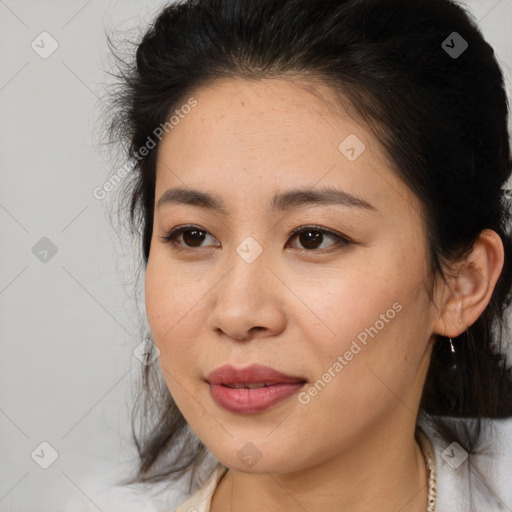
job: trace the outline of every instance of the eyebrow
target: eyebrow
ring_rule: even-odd
[[[269,210],[273,213],[306,206],[325,205],[331,205],[355,207],[372,211],[379,211],[376,207],[361,198],[341,190],[330,187],[313,189],[294,189],[278,193],[272,198],[269,204]],[[190,205],[214,211],[226,216],[229,214],[224,201],[220,196],[193,189],[179,187],[170,189],[163,193],[157,203],[157,208],[161,208],[166,205],[173,204],[181,204]]]

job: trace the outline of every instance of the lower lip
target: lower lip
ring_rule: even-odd
[[[212,396],[216,403],[230,412],[247,414],[260,412],[296,393],[305,383],[285,383],[264,387],[251,389],[247,388],[237,389],[232,388],[219,384],[209,384]]]

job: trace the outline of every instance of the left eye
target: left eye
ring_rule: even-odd
[[[344,246],[349,244],[351,242],[347,238],[323,228],[313,226],[304,228],[305,227],[298,228],[291,233],[290,236],[293,240],[296,236],[305,249],[310,250],[324,248],[326,247],[318,247],[317,244],[321,243],[327,238],[335,239],[335,243],[330,245],[330,247],[337,245]]]
[[[336,242],[332,244],[329,247],[336,245],[344,246],[352,243],[349,239],[341,235],[317,226],[297,228],[289,235],[290,239],[298,238],[303,247],[294,247],[299,249],[303,249],[310,251],[325,248],[321,246],[326,237],[332,239]],[[207,236],[213,237],[205,230],[200,229],[196,226],[181,226],[170,231],[167,235],[160,237],[164,243],[169,243],[177,250],[208,247],[201,245]],[[178,238],[181,237],[185,245],[180,244]]]

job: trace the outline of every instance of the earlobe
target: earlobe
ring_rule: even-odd
[[[494,231],[487,229],[480,233],[473,246],[472,250],[458,266],[454,274],[449,280],[447,293],[445,293],[438,317],[433,327],[434,333],[449,337],[455,337],[459,335],[477,320],[489,303],[497,281],[501,273],[504,262],[504,250],[502,241],[498,234]]]

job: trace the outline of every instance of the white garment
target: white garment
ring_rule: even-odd
[[[210,508],[211,498],[219,481],[223,477],[227,470],[227,467],[223,465],[219,462],[215,468],[214,471],[210,477],[198,491],[185,502],[180,505],[174,512],[209,512]]]
[[[432,444],[437,470],[437,504],[435,512],[485,512],[512,511],[512,419],[493,421],[496,436],[489,440],[489,451],[482,455],[473,455],[471,464],[483,474],[494,490],[495,501],[486,502],[485,496],[474,485],[470,487],[470,482],[467,459],[457,466],[461,459],[457,459],[459,454],[456,447],[450,447],[435,433],[423,427]],[[209,512],[211,498],[218,482],[228,469],[220,463],[216,463],[212,473],[197,491],[191,495],[183,492],[178,483],[171,487],[167,484],[141,485],[122,487],[109,487],[91,498],[95,505],[89,509],[66,507],[69,511],[97,512],[98,508],[103,512]],[[472,500],[474,509],[469,508]]]

